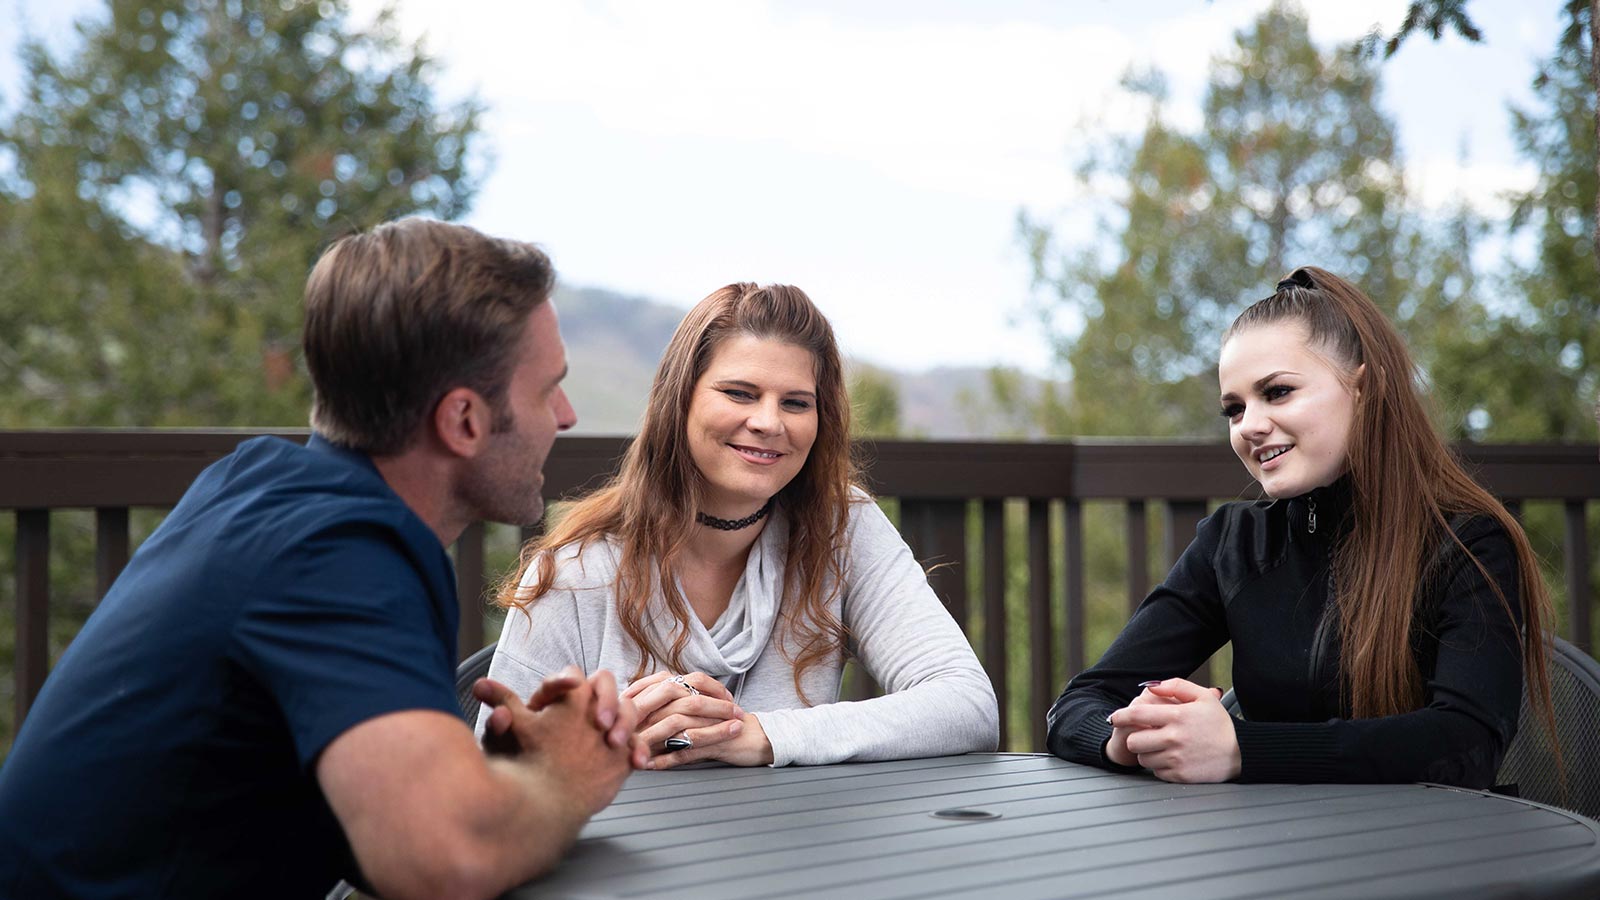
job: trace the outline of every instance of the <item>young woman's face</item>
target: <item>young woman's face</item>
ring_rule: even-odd
[[[687,435],[691,456],[705,481],[705,514],[735,519],[751,514],[789,483],[804,465],[816,437],[818,425],[815,360],[807,349],[780,341],[737,334],[722,341],[695,386],[687,416]]]
[[[1332,483],[1345,471],[1348,445],[1358,392],[1349,386],[1359,378],[1360,368],[1349,374],[1318,348],[1309,345],[1306,328],[1296,320],[1253,326],[1234,335],[1222,348],[1218,367],[1222,411],[1229,424],[1230,443],[1238,457],[1270,498],[1293,497]]]

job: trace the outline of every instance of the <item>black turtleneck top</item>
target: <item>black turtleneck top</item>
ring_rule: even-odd
[[[1188,676],[1224,644],[1232,641],[1234,687],[1244,719],[1234,721],[1243,766],[1238,781],[1382,783],[1426,781],[1480,788],[1492,786],[1503,752],[1516,732],[1522,692],[1519,583],[1513,544],[1498,522],[1486,516],[1460,517],[1452,524],[1464,545],[1493,578],[1513,611],[1510,616],[1480,570],[1442,533],[1436,577],[1419,586],[1412,647],[1424,680],[1424,705],[1416,711],[1378,718],[1352,719],[1340,691],[1338,615],[1330,594],[1332,552],[1348,526],[1348,483],[1343,481],[1290,500],[1225,504],[1200,524],[1197,535],[1162,584],[1154,589],[1098,662],[1071,680],[1048,714],[1047,747],[1063,759],[1128,772],[1103,755],[1112,730],[1104,718],[1140,693],[1140,681]]]

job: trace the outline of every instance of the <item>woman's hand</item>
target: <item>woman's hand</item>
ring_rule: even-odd
[[[771,745],[756,715],[747,713],[740,719],[731,720],[708,728],[692,729],[685,734],[693,742],[690,748],[665,753],[652,757],[645,767],[652,769],[664,769],[698,761],[715,760],[738,766],[770,765],[774,758]]]
[[[639,711],[638,738],[654,753],[662,753],[669,738],[680,736],[690,741],[692,746],[707,745],[729,738],[727,724],[743,719],[745,713],[732,699],[732,695],[720,682],[703,673],[689,673],[681,677],[665,672],[659,672],[633,683],[622,694],[623,699],[633,701]]]
[[[1237,777],[1241,770],[1241,756],[1231,716],[1220,703],[1220,692],[1182,679],[1169,679],[1145,688],[1151,699],[1140,703],[1143,694],[1127,707],[1112,713],[1113,737],[1107,748],[1107,756],[1112,759],[1112,745],[1117,743],[1117,731],[1125,731],[1120,747],[1162,780],[1181,783],[1223,782]]]
[[[1131,725],[1115,725],[1114,715],[1107,720],[1113,723],[1113,732],[1105,748],[1105,756],[1114,764],[1137,768],[1140,764],[1136,754],[1128,750],[1126,744],[1127,738],[1139,729]],[[1147,683],[1144,690],[1131,701],[1129,707],[1154,703],[1164,704],[1175,702],[1151,693],[1149,687],[1155,683]]]

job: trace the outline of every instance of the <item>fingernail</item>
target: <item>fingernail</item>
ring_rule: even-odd
[[[645,761],[644,768],[649,769],[656,769],[656,762],[653,758]]]
[[[742,722],[736,720],[731,723],[729,734],[732,735],[737,735],[741,733],[743,729],[743,725]]]
[[[599,712],[598,716],[600,724],[603,729],[610,729],[615,722],[615,711],[608,709],[604,709]]]
[[[1159,685],[1162,683],[1162,680],[1152,680],[1143,682],[1138,685],[1141,689]]]
[[[1111,725],[1112,722],[1112,717],[1115,713],[1106,715],[1106,722]]]

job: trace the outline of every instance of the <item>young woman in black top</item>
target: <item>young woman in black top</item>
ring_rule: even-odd
[[[1512,515],[1466,474],[1429,423],[1419,393],[1416,370],[1397,332],[1359,288],[1323,270],[1307,266],[1280,282],[1274,294],[1246,309],[1225,334],[1219,362],[1221,408],[1235,453],[1271,500],[1227,504],[1200,524],[1196,538],[1097,663],[1072,680],[1049,712],[1048,749],[1065,759],[1127,771],[1143,768],[1168,781],[1373,782],[1429,781],[1487,788],[1517,727],[1525,675],[1543,720],[1551,719],[1542,634],[1548,600],[1528,540]],[[1229,640],[1242,720],[1229,716],[1215,691],[1184,679]]]

